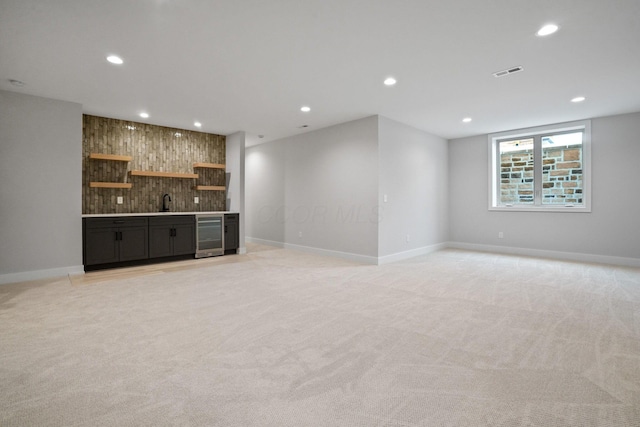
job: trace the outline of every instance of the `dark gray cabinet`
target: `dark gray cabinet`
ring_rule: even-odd
[[[166,261],[170,258],[175,259],[189,258],[196,253],[196,216],[186,215],[130,216],[98,217],[83,218],[83,262],[86,271]],[[236,254],[239,247],[239,213],[224,214],[224,254]]]
[[[239,214],[224,214],[224,254],[233,254],[237,253],[237,249],[239,248]]]
[[[180,255],[194,254],[196,249],[195,240],[195,219],[193,215],[174,215],[165,217],[149,217],[149,254],[150,258],[164,257]]]
[[[93,265],[144,259],[149,258],[148,243],[148,219],[144,217],[110,217],[106,218],[83,218],[84,265]]]

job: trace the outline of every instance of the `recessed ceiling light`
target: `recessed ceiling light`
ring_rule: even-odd
[[[18,87],[22,87],[26,84],[25,83],[19,80],[14,79],[10,79],[9,82],[14,86]]]
[[[195,123],[194,121],[194,126],[199,127],[203,126],[202,125],[200,122],[196,121]]]
[[[462,122],[467,123],[471,122],[472,120],[472,118],[468,117],[465,118],[464,119],[463,117]]]
[[[397,82],[397,80],[396,79],[392,77],[389,77],[384,80],[384,84],[388,86],[392,86],[396,84]]]
[[[143,112],[139,114],[140,116],[140,117],[144,118],[148,118],[149,116],[149,114],[145,112]]]
[[[310,107],[306,106],[304,106],[299,109],[303,112],[310,112],[311,108],[310,110]]]
[[[576,103],[583,102],[586,98],[582,96],[579,96],[572,99],[571,98],[571,102]]]
[[[110,63],[114,64],[119,65],[123,64],[124,61],[119,57],[115,55],[111,55],[106,58]]]
[[[554,33],[558,30],[558,26],[554,24],[547,24],[539,29],[537,33],[538,36],[546,36]]]

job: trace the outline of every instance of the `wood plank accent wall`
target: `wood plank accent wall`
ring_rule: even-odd
[[[158,212],[162,205],[162,194],[169,193],[172,199],[170,206],[172,211],[180,212],[201,211],[225,211],[226,198],[224,191],[197,191],[194,186],[225,186],[225,169],[194,169],[194,163],[205,163],[224,164],[226,156],[225,148],[226,136],[88,115],[83,115],[83,167],[82,210],[84,214],[134,213]],[[133,170],[190,174],[197,174],[198,178],[177,178],[138,176],[129,174]],[[133,184],[131,189],[90,187],[89,182],[112,182]],[[97,153],[132,157],[131,161],[118,161],[89,158],[91,153]],[[123,204],[115,204],[118,196],[123,196]],[[194,196],[199,197],[199,204],[194,204]]]

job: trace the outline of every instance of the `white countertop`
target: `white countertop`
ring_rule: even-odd
[[[85,218],[115,217],[124,217],[147,216],[159,216],[182,215],[191,215],[214,214],[222,214],[237,213],[239,212],[227,211],[201,211],[199,212],[160,212],[138,213],[120,213],[98,214],[83,214],[82,217]]]

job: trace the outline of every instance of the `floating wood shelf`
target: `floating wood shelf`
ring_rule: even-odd
[[[132,184],[131,183],[127,183],[105,182],[90,182],[88,187],[97,188],[115,188],[128,189],[132,188]]]
[[[198,174],[183,173],[167,172],[160,172],[137,170],[133,170],[130,172],[132,176],[137,176],[158,177],[175,178],[194,179],[198,179]]]
[[[195,168],[207,168],[218,169],[222,169],[224,170],[226,166],[225,164],[221,164],[207,163],[197,162],[193,164],[194,169]]]
[[[197,185],[193,188],[196,190],[209,191],[225,191],[225,186],[211,186],[201,185]]]
[[[132,156],[118,155],[105,154],[99,153],[90,153],[89,159],[101,160],[105,160],[120,161],[128,162],[132,160]]]

